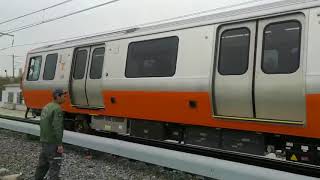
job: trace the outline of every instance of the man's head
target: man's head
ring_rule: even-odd
[[[54,101],[58,103],[59,104],[61,104],[65,102],[65,95],[67,92],[62,89],[58,88],[56,89],[54,89],[53,92],[53,97]]]

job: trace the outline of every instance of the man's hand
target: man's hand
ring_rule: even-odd
[[[57,153],[58,153],[62,154],[64,151],[64,149],[62,145],[59,145],[57,149]]]

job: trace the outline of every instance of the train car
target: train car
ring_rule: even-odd
[[[22,83],[23,93],[26,105],[35,112],[40,112],[44,105],[52,100],[51,96],[53,88],[62,88],[68,91],[67,101],[62,105],[67,120],[73,120],[77,131],[91,129],[162,141],[171,140],[182,144],[262,155],[275,152],[289,160],[319,165],[320,143],[320,50],[320,0],[284,0],[280,1],[235,8],[221,12],[216,12],[211,15],[145,27],[138,27],[91,37],[74,40],[35,49],[28,53],[24,76]]]

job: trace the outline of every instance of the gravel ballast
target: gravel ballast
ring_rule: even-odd
[[[189,174],[184,172],[169,169],[154,165],[148,164],[143,162],[135,161],[120,157],[105,153],[97,152],[96,151],[92,152],[92,159],[87,159],[85,155],[85,151],[81,148],[69,145],[65,145],[65,152],[63,156],[63,163],[60,172],[62,179],[69,180],[101,180],[99,179],[116,180],[120,179],[129,180],[175,180],[188,180],[186,179],[195,180],[204,179],[203,177]],[[36,140],[31,140],[28,135],[23,134],[2,129],[0,129],[0,168],[6,168],[13,174],[22,173],[22,179],[33,179],[35,170],[37,165],[40,151],[40,143]]]

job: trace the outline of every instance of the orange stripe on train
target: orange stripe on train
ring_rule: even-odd
[[[66,102],[63,106],[64,110],[71,113],[94,114],[125,117],[143,119],[156,120],[186,124],[224,128],[236,129],[252,131],[265,132],[292,135],[296,135],[308,137],[319,138],[320,136],[320,131],[318,130],[320,126],[320,113],[318,109],[320,106],[320,94],[308,95],[306,97],[307,113],[307,122],[305,126],[294,125],[276,124],[257,122],[250,122],[213,119],[211,115],[210,95],[205,92],[155,92],[133,91],[104,91],[103,95],[106,109],[96,110],[78,109],[72,106],[70,102],[70,97],[68,97]],[[24,90],[25,102],[28,107],[37,108],[41,108],[52,99],[51,96],[51,91],[45,90],[37,90],[33,91],[29,90]],[[191,108],[189,104],[190,100],[196,102],[196,108]],[[113,104],[111,98],[115,99]]]

